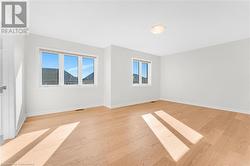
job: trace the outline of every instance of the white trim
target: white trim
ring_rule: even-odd
[[[3,52],[2,54],[3,43],[2,45],[3,41],[1,37],[0,38],[0,86],[3,86],[2,82],[3,84]],[[2,118],[3,114],[2,116],[3,108],[3,106],[2,97],[3,99],[2,94],[4,92],[0,93],[0,145],[2,141],[1,142],[1,137],[3,140],[2,136],[3,124],[2,126],[3,116]]]
[[[152,63],[152,61],[150,60],[139,58],[134,57],[131,59],[136,60],[147,63]]]
[[[80,79],[79,81],[80,74],[79,76],[79,69],[80,71],[81,67],[79,67],[79,60],[82,59],[80,56],[74,55],[65,54],[61,53],[60,56],[63,60],[63,64],[60,65],[59,70],[60,74],[61,73],[60,77],[61,75],[61,79],[59,80],[59,84],[66,86],[70,86],[74,85],[72,86],[78,86],[79,84]],[[65,84],[64,79],[64,70],[65,72],[64,67],[65,56],[72,57],[76,57],[77,59],[76,68],[77,66],[77,84]]]
[[[78,72],[78,85],[81,85],[82,83],[82,60],[83,58],[82,57],[78,57],[78,64],[77,68]],[[81,66],[81,67],[80,68],[80,66]]]
[[[132,64],[131,62],[132,66],[132,86],[136,87],[147,86],[151,86],[152,84],[152,61],[138,58],[132,58]],[[133,83],[133,64],[134,60],[139,62],[139,83]],[[142,63],[147,63],[148,65],[148,83],[142,83]]]
[[[62,50],[54,49],[39,47],[37,47],[37,54],[39,58],[39,86],[40,88],[57,87],[92,87],[97,86],[98,79],[98,56],[90,54],[85,54],[77,52],[66,51]],[[58,54],[59,60],[59,81],[58,85],[43,85],[42,82],[42,59],[41,52],[44,52],[42,51],[50,53]],[[68,85],[64,84],[64,55],[71,56],[77,56],[78,58],[78,84],[76,84]],[[83,84],[82,81],[82,59],[85,57],[94,58],[94,84]]]
[[[136,87],[148,87],[152,85],[150,84],[134,84],[131,86]]]
[[[92,104],[94,105],[90,105],[85,107],[83,106],[84,107],[77,106],[69,107],[61,108],[53,109],[43,110],[37,111],[27,112],[27,117],[29,117],[43,115],[51,114],[56,113],[67,112],[71,112],[75,110],[83,109],[87,109],[95,107],[103,107],[103,105],[97,104]]]
[[[92,57],[88,56],[87,58],[94,58],[94,65],[93,63],[94,67],[93,65],[94,69],[94,84],[83,84],[81,79],[81,85],[79,86],[88,86],[86,87],[91,86],[97,86],[97,84],[98,78],[97,80],[98,76],[97,78],[98,74],[98,59],[99,61],[98,57]],[[83,59],[85,57],[86,57],[86,56],[83,57],[81,57],[81,63]],[[82,69],[82,65],[80,69],[81,71]],[[81,76],[82,78],[82,75]]]
[[[131,74],[132,72],[131,76],[131,80],[132,86],[138,86],[140,82],[140,77],[139,79],[139,83],[133,83],[133,76],[134,72],[133,74],[134,66],[133,68],[134,65],[133,64],[134,60],[138,60],[134,58],[132,58],[131,61]],[[139,67],[138,71],[139,70],[138,72],[140,73],[140,68],[138,63],[138,69]]]
[[[40,50],[38,47],[36,50],[36,54],[34,55],[38,55],[37,58],[38,56],[39,64],[39,85],[40,87],[43,86],[42,83],[42,56],[40,54]]]
[[[64,56],[62,54],[58,54],[59,58],[59,69],[58,67],[59,71],[59,80],[58,85],[54,85],[56,86],[60,85],[60,86],[64,85]],[[42,83],[41,81],[41,85],[43,86]],[[41,69],[42,71],[42,67],[41,65]]]
[[[139,85],[142,85],[142,61],[139,60]],[[144,85],[145,85],[145,84],[144,83]]]
[[[154,99],[149,99],[137,102],[129,102],[122,104],[118,104],[112,105],[109,107],[108,108],[112,109],[116,109],[117,108],[131,106],[139,104],[148,103],[153,101],[157,101],[160,99],[158,98],[152,98]]]
[[[94,84],[85,84],[85,86],[88,85],[92,85],[97,86],[98,84],[98,69],[99,59],[97,56],[94,61]]]
[[[2,82],[3,84],[3,41],[1,37],[0,38],[0,86],[3,86]],[[3,140],[3,130],[2,132],[3,128],[3,123],[2,125],[3,117],[2,113],[3,111],[3,104],[2,100],[3,96],[2,93],[5,93],[3,92],[1,93],[0,94],[0,145],[2,144]]]
[[[86,57],[92,57],[96,58],[97,57],[96,55],[80,52],[74,52],[66,50],[55,49],[53,48],[38,47],[36,47],[39,49],[39,53],[41,51],[47,51],[53,53],[61,54],[74,55]]]
[[[152,85],[152,62],[148,64],[148,84],[151,85]]]
[[[14,83],[15,78],[14,69],[14,54],[13,50],[14,40],[13,38],[9,38],[5,37],[3,41],[2,57],[3,65],[3,84],[7,86],[7,88],[3,94],[2,99],[3,106],[2,117],[3,122],[2,123],[2,130],[3,140],[7,139],[14,138],[16,134],[16,126],[15,122],[16,122],[15,101],[15,87]]]
[[[233,112],[242,113],[250,115],[250,110],[246,111],[248,110],[243,110],[235,108],[224,107],[218,106],[213,106],[205,104],[201,104],[190,102],[186,102],[175,100],[173,100],[165,98],[160,98],[160,100],[172,102],[183,104],[195,106],[202,107],[210,109],[215,109],[223,111]]]

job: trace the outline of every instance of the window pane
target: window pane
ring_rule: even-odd
[[[139,61],[135,60],[133,60],[133,84],[139,84]]]
[[[94,84],[94,58],[86,57],[85,56],[82,60],[82,83],[85,84]]]
[[[51,53],[45,52],[43,52],[41,53],[42,57],[42,85],[58,85],[59,83],[59,58],[58,54]]]
[[[142,63],[142,82],[143,84],[147,84],[148,82],[148,63]]]
[[[64,84],[68,85],[77,84],[78,84],[78,57],[76,56],[71,56],[65,55],[64,58]]]

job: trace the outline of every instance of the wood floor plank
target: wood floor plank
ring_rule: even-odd
[[[151,114],[146,114],[142,116],[145,121],[150,128],[162,144],[164,147],[175,161],[178,161],[187,151],[188,153],[189,148],[181,141],[159,121]]]
[[[178,120],[166,113],[167,112],[161,111],[156,111],[155,114],[157,115],[172,127],[176,130],[187,139],[192,143],[195,144],[203,137],[202,135],[191,128]]]
[[[132,165],[154,166],[225,166],[250,166],[250,115],[202,107],[183,104],[165,101],[158,101],[153,103],[146,103],[113,109],[109,109],[104,107],[99,107],[77,111],[66,112],[28,118],[24,124],[17,138],[12,140],[23,150],[16,152],[9,156],[8,163],[14,163],[24,158],[26,163],[35,161],[31,154],[29,158],[24,156],[32,153],[33,147],[39,152],[38,159],[43,160],[45,157],[46,161],[41,164],[47,166],[99,166]],[[161,120],[154,112],[159,111],[160,109],[203,136],[197,143],[188,145],[189,151],[177,161],[174,161],[162,144],[142,118],[146,114],[151,114],[156,118],[180,140],[186,144],[181,135],[176,127],[171,128],[170,122]],[[26,142],[33,142],[28,145],[21,146],[18,141],[27,134],[35,133],[44,130],[50,130],[44,134],[31,139]],[[68,134],[63,131],[53,135],[53,131],[62,126],[78,122],[80,123]],[[62,140],[63,134],[68,135],[53,151],[49,151],[58,141]],[[51,138],[49,145],[39,146],[47,138]]]

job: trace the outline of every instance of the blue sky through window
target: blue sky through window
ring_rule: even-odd
[[[142,71],[141,72],[142,76],[146,78],[148,75],[148,64],[146,63],[142,63],[141,69]],[[133,74],[138,74],[139,76],[139,61],[135,60],[133,62]]]
[[[71,74],[72,75],[76,77],[77,77],[78,73],[78,56],[71,56],[65,55],[64,58],[64,70]]]
[[[133,63],[133,74],[135,74],[139,75],[139,61],[134,60]]]
[[[88,76],[89,75],[94,72],[94,58],[84,57],[82,60],[82,66],[83,64],[82,71],[82,78],[84,78]]]
[[[148,64],[146,63],[142,63],[142,77],[147,78],[148,76]]]
[[[58,69],[59,67],[59,58],[58,54],[50,53],[46,52],[42,52],[42,68]]]
[[[42,68],[47,68],[58,69],[59,67],[59,55],[54,53],[42,52]],[[64,70],[68,72],[72,75],[76,77],[77,77],[78,71],[78,63],[77,56],[73,56],[65,55],[64,58]],[[82,65],[83,63],[82,70],[82,78],[84,78],[90,74],[94,72],[94,58],[87,57],[83,57],[85,58],[82,58]]]

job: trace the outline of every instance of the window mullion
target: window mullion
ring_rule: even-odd
[[[78,56],[78,85],[82,85],[82,70],[83,66],[82,61],[82,57]]]
[[[64,55],[63,54],[59,54],[59,85],[64,85]]]
[[[143,62],[139,61],[139,84],[142,84],[142,63]]]
[[[98,68],[97,67],[98,60],[96,57],[94,60],[94,85],[97,85],[97,77],[98,71],[97,73]]]
[[[149,63],[148,66],[148,84],[151,85],[151,81],[153,81],[151,79],[152,73],[151,69],[152,65],[152,63]]]
[[[97,83],[97,72],[98,68],[96,57],[87,57],[95,60],[91,61],[93,60],[89,60],[84,64],[83,63],[83,56],[77,56],[61,52],[46,51],[44,56],[39,50],[40,64],[41,85],[58,85],[62,86],[67,85],[82,85],[83,83],[83,65],[91,64],[89,65],[93,66],[93,69],[87,69],[84,71],[88,74],[90,71],[94,74],[94,78],[92,78],[93,75],[89,75],[86,80],[86,84],[92,84],[96,85]],[[77,78],[78,84],[76,84],[76,81],[75,74],[77,74]],[[45,65],[44,66],[46,67],[43,67],[43,62],[44,61]],[[45,73],[43,77],[43,69]],[[43,83],[43,80],[45,80],[45,83]],[[45,60],[42,59],[45,57]],[[77,69],[74,68],[77,67]],[[54,53],[49,53],[52,52]]]

